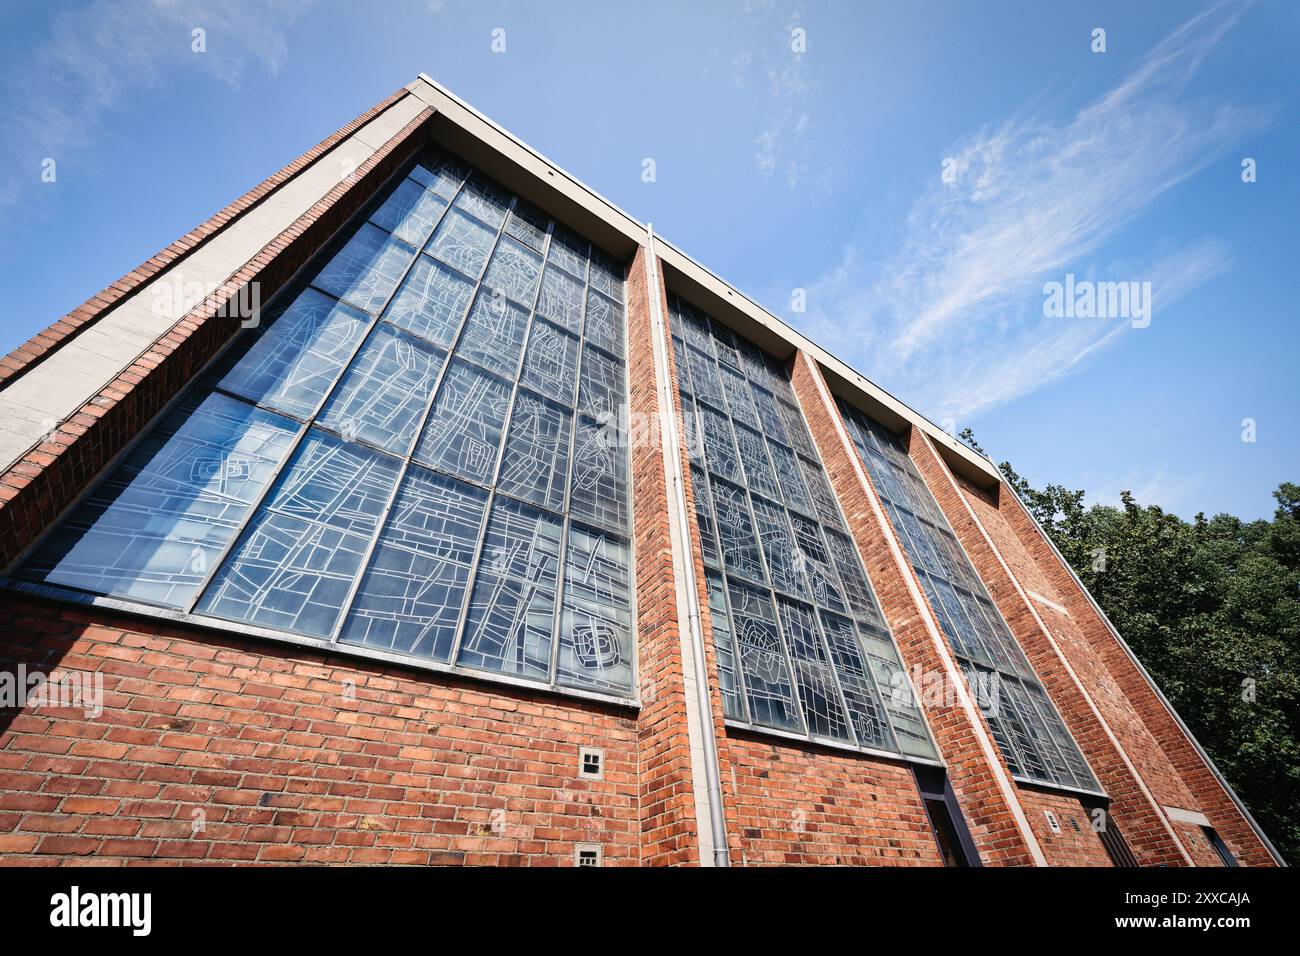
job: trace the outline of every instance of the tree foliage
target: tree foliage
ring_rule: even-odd
[[[1274,493],[1278,506],[1272,519],[1246,522],[1226,514],[1184,520],[1153,505],[1142,506],[1126,491],[1119,507],[1084,503],[1085,492],[1054,484],[1036,490],[1005,461],[999,467],[1014,490],[1053,541],[1284,856],[1300,862],[1300,486],[1284,482]],[[968,429],[961,437],[978,449]]]

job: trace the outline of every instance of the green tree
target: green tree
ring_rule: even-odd
[[[1300,485],[1285,482],[1273,493],[1278,505],[1272,519],[1247,522],[1226,514],[1184,520],[1154,505],[1143,506],[1123,491],[1119,507],[1084,503],[1085,492],[1054,484],[1036,490],[1005,461],[999,467],[1009,483],[1067,560],[1287,860],[1300,860]],[[978,450],[969,428],[959,437]]]

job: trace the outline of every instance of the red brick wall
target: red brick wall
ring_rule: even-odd
[[[1053,793],[1022,787],[1020,797],[1036,836],[1052,866],[1095,866],[1108,867],[1113,865],[1098,835],[1093,831],[1089,814],[1080,801],[1065,794]],[[1060,827],[1060,833],[1053,832],[1044,811],[1053,811]]]
[[[665,350],[670,383],[672,410],[677,425],[679,442],[676,450],[680,463],[686,507],[689,538],[689,556],[694,571],[697,603],[705,647],[706,671],[709,676],[711,711],[707,725],[712,727],[717,745],[721,792],[729,849],[741,846],[741,834],[736,806],[736,778],[733,772],[720,688],[717,681],[718,669],[713,631],[695,507],[695,495],[689,467],[690,460],[683,420],[675,353],[667,340],[661,344]],[[662,262],[657,260],[660,309],[666,324],[668,321],[667,288]],[[733,852],[729,856],[732,864],[743,864],[743,860]]]
[[[638,732],[641,773],[641,819],[644,862],[648,865],[698,864],[699,835],[696,820],[675,581],[670,533],[664,450],[661,430],[638,427],[632,447],[632,478],[636,559],[639,689],[642,704]],[[653,325],[645,251],[638,249],[627,280],[628,325],[629,401],[640,427],[659,420],[661,402],[656,380]]]
[[[1235,855],[1244,865],[1265,866],[1277,865],[1270,853],[1191,743],[1156,692],[1088,600],[1080,586],[1054,552],[1013,493],[999,495],[998,510],[1044,577],[1048,580],[1087,644],[1092,648],[1123,696],[1128,700],[1196,800],[1196,808],[1203,812]]]
[[[820,865],[942,865],[942,861],[911,771],[905,766],[862,755],[840,754],[814,747],[792,746],[760,737],[735,733],[726,741],[731,760],[736,808],[741,839],[731,850],[735,864]]]
[[[1160,768],[1164,762],[1158,746],[1148,738],[1131,740],[1139,748],[1125,760],[1103,721],[1073,677],[1046,626],[1018,589],[986,537],[974,503],[962,495],[946,464],[938,456],[928,438],[913,427],[908,452],[998,608],[1111,801],[1111,811],[1138,860],[1145,865],[1184,866],[1190,862],[1159,807],[1135,771],[1136,766]],[[1096,660],[1079,659],[1076,670],[1081,682],[1101,677]],[[1117,700],[1115,710],[1122,715],[1127,708]],[[1181,786],[1176,791],[1180,798],[1191,798]]]
[[[0,863],[282,862],[333,863],[571,865],[575,842],[601,843],[607,866],[639,863],[636,722],[627,709],[570,700],[200,631],[168,623],[145,623],[107,612],[64,607],[0,594],[0,667],[98,672],[104,680],[104,713],[89,721],[77,711],[40,709],[0,713]],[[577,777],[580,746],[604,747],[606,767],[603,781]],[[205,826],[194,832],[196,810]]]
[[[1210,867],[1222,867],[1223,863],[1217,852],[1210,843],[1199,825],[1178,821],[1173,821],[1173,825],[1178,833],[1181,841],[1195,861],[1197,866]]]
[[[923,614],[935,620],[909,564],[901,568],[890,551],[882,513],[871,506],[875,492],[854,465],[853,452],[841,436],[838,410],[831,403],[815,363],[806,353],[799,352],[794,365],[793,384],[836,493],[906,667],[930,674],[943,673],[944,667]],[[924,708],[935,741],[948,765],[949,777],[979,853],[986,864],[1027,865],[1034,863],[1032,853],[1013,815],[1013,807],[994,776],[976,735],[989,732],[977,713],[978,726],[972,722],[966,710],[944,699],[926,704]],[[908,583],[909,576],[920,599],[919,606]],[[1000,755],[996,755],[1003,773],[1010,776]]]

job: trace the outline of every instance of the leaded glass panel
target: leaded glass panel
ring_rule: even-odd
[[[192,396],[181,402],[42,543],[27,565],[28,576],[90,592],[173,606],[186,606],[237,531],[290,448],[299,426],[288,420],[217,392],[198,401]]]
[[[885,716],[879,690],[876,688],[850,620],[823,610],[820,614],[820,619],[843,695],[858,740],[867,746],[887,750],[895,749],[895,744]]]
[[[577,375],[578,357],[578,338],[541,318],[535,318],[532,324],[525,356],[520,382],[545,395],[565,399],[572,394]]]
[[[705,461],[710,472],[730,481],[742,481],[742,476],[740,461],[733,438],[731,427],[726,417],[706,405],[699,405],[697,409]]]
[[[554,229],[548,255],[548,260],[563,269],[582,283],[586,281],[590,244],[572,231],[558,224]]]
[[[505,236],[498,243],[483,280],[486,286],[505,295],[526,308],[531,308],[534,300],[542,258],[523,244]]]
[[[851,740],[846,712],[840,698],[838,684],[827,654],[816,619],[810,607],[781,597],[779,603],[785,641],[792,662],[805,724],[810,734],[833,739]]]
[[[760,427],[760,421],[750,397],[749,386],[743,375],[720,363],[719,368],[721,384],[727,400],[727,407],[734,420],[744,423],[756,429]]]
[[[694,504],[701,541],[702,557],[705,564],[711,567],[717,567],[719,560],[717,529],[709,498],[708,486],[704,471],[691,465],[691,483],[694,490]]]
[[[587,340],[609,352],[622,354],[624,345],[623,336],[624,322],[623,307],[593,290],[588,293],[584,318],[584,335]]]
[[[737,422],[733,425],[739,456],[743,466],[746,482],[751,491],[768,497],[774,500],[780,500],[780,491],[767,454],[765,443],[760,433]]]
[[[494,504],[470,601],[469,612],[458,660],[467,666],[521,676],[544,679],[549,675],[555,600],[563,523],[560,517],[506,498],[498,498]]]
[[[485,484],[491,480],[509,402],[510,388],[504,381],[468,363],[453,360],[445,374],[426,425],[414,452],[414,459],[463,478]]]
[[[366,341],[323,408],[318,421],[348,438],[367,441],[396,454],[405,455],[411,446],[428,400],[443,364],[445,353],[381,321]]]
[[[702,559],[709,571],[711,620],[727,717],[753,726],[804,734],[824,741],[933,759],[936,755],[896,651],[884,628],[884,621],[853,544],[843,531],[843,520],[789,384],[785,365],[671,295],[669,314]]]
[[[631,616],[627,609],[630,605],[631,572],[629,547],[627,542],[596,530],[570,525],[563,588],[563,614],[558,655],[558,681],[590,689],[611,690],[625,689],[631,685],[633,669],[632,652],[633,648]]]
[[[295,297],[284,311],[269,318],[260,333],[254,335],[238,360],[219,380],[220,387],[257,404],[303,418],[311,416],[363,339],[372,320],[368,316],[313,289],[307,289]]]
[[[450,201],[454,198],[462,182],[468,174],[468,167],[460,161],[444,153],[430,153],[420,159],[411,170],[410,177],[440,196]]]
[[[474,288],[473,281],[441,263],[422,255],[418,257],[415,264],[403,282],[384,316],[390,322],[445,349],[450,348],[467,310]]]
[[[931,607],[961,666],[1012,773],[1035,781],[1096,791],[1099,787],[1080,752],[1037,679],[1029,663],[985,589],[899,437],[841,399],[839,407],[848,432],[883,504],[889,519],[922,584]]]
[[[613,529],[625,528],[628,521],[626,442],[620,423],[601,423],[579,414],[576,425],[570,507],[575,517]]]
[[[750,718],[754,723],[778,729],[800,732],[804,730],[791,684],[790,670],[769,594],[732,580],[728,588],[737,643],[746,691],[746,700]]]
[[[487,497],[487,492],[416,466],[409,469],[351,607],[339,640],[442,661],[448,660],[464,603],[469,573],[472,568]]]
[[[546,267],[542,281],[537,308],[538,314],[548,318],[576,333],[581,330],[583,295],[583,283],[551,263]],[[557,247],[553,242],[551,249],[552,256]]]
[[[494,230],[457,209],[452,209],[443,217],[428,248],[428,253],[467,276],[476,277],[480,274],[493,246],[496,234]]]
[[[709,570],[707,577],[710,615],[719,675],[719,685],[723,700],[725,717],[744,720],[745,716],[743,698],[736,671],[736,654],[728,611],[725,585],[720,574]]]
[[[730,572],[758,582],[766,582],[757,538],[744,490],[720,480],[711,480],[713,512],[716,518],[720,537],[721,551],[725,565]]]
[[[363,225],[315,277],[313,285],[347,303],[368,312],[379,313],[415,256],[415,250],[370,223]]]
[[[501,294],[481,288],[470,311],[455,349],[455,355],[478,365],[510,380],[514,379],[524,341],[528,330],[529,310],[511,301]]]
[[[512,201],[508,191],[475,172],[464,184],[455,201],[455,205],[482,221],[494,227],[501,226]]]
[[[541,210],[524,200],[518,198],[507,219],[505,232],[539,252],[544,251],[550,223],[549,217]]]
[[[211,581],[195,609],[212,616],[319,637],[331,635],[398,474],[398,460],[311,429],[273,489]]]
[[[582,413],[602,421],[611,420],[621,413],[624,402],[624,369],[617,360],[595,348],[588,346],[584,348],[578,407]]]
[[[563,407],[521,389],[517,394],[505,446],[498,483],[500,491],[532,502],[553,511],[562,511],[569,467],[568,446],[570,438],[572,415]]]
[[[387,198],[371,215],[371,221],[397,238],[417,248],[422,247],[429,237],[447,205],[447,201],[415,181],[408,179],[402,181]]]
[[[635,684],[623,270],[616,260],[460,161],[430,148],[360,214],[304,273],[312,280],[271,302],[261,326],[244,334],[21,566],[19,574],[54,585],[134,599],[346,646],[620,697],[632,695]]]

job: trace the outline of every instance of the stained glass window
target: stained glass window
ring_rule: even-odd
[[[803,420],[784,365],[672,295],[669,308],[695,500],[725,715],[734,722],[806,736],[814,740],[933,759],[937,756],[907,678]]]
[[[628,469],[623,268],[620,263],[491,180],[445,153],[430,151],[380,194],[271,306],[34,551],[19,574],[53,585],[142,602],[329,642],[625,698],[633,692],[635,663]]]
[[[839,407],[851,438],[943,630],[953,649],[1012,774],[1029,780],[1096,791],[1100,788],[1020,647],[990,597],[905,448],[900,437],[842,400]]]
[[[26,564],[26,573],[49,582],[96,593],[172,606],[186,605],[250,513],[298,433],[296,422],[216,392],[205,396],[187,395],[46,540]]]

